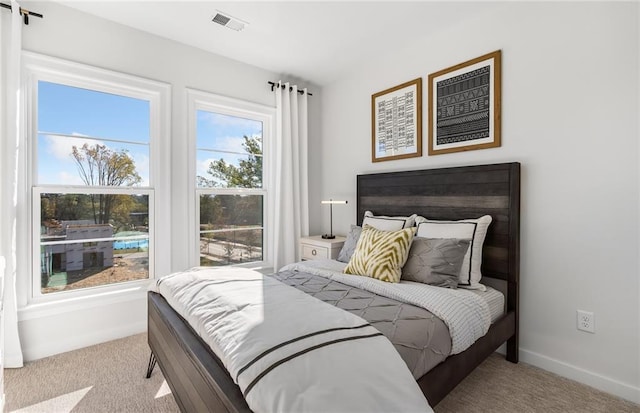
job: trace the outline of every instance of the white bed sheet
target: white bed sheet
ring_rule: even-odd
[[[505,298],[504,294],[497,290],[489,286],[485,286],[487,291],[475,290],[468,290],[479,296],[486,302],[489,307],[489,310],[492,324],[505,314]]]
[[[150,289],[163,295],[172,308],[187,321],[220,359],[241,390],[250,408],[258,413],[277,412],[321,413],[328,412],[433,412],[421,390],[402,359],[388,339],[361,318],[309,296],[272,278],[248,269],[219,268],[196,268],[162,277]]]

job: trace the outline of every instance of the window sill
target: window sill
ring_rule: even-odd
[[[82,310],[94,307],[106,306],[114,304],[142,299],[146,299],[146,295],[148,287],[153,280],[140,280],[116,285],[75,291],[71,294],[67,295],[62,293],[57,297],[56,294],[41,301],[34,301],[29,303],[23,307],[18,309],[18,321],[35,319]]]

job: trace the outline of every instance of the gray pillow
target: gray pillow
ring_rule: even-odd
[[[464,257],[470,245],[470,240],[462,239],[436,239],[416,237],[413,242],[405,265],[402,270],[402,280],[414,281],[436,286],[451,288],[457,288],[460,271]]]
[[[341,262],[348,263],[356,248],[357,243],[360,237],[362,231],[362,227],[354,225],[351,225],[350,231],[348,234],[341,250],[339,253],[337,260]]]

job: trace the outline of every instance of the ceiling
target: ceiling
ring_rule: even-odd
[[[374,62],[376,58],[384,59],[389,49],[414,46],[417,39],[426,38],[431,33],[456,24],[486,11],[498,3],[478,1],[461,2],[455,1],[347,1],[337,2],[287,1],[283,2],[265,1],[252,2],[246,1],[103,1],[57,0],[68,6],[110,20],[268,70],[322,86],[330,83],[357,67]],[[235,31],[212,22],[217,10],[249,23],[242,31]]]

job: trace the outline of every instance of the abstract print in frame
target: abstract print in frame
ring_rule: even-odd
[[[431,155],[496,147],[501,145],[500,123],[501,119],[501,49],[429,75],[429,92],[428,115],[429,121],[428,154]]]
[[[422,79],[418,78],[372,95],[372,162],[376,162],[422,156]]]

